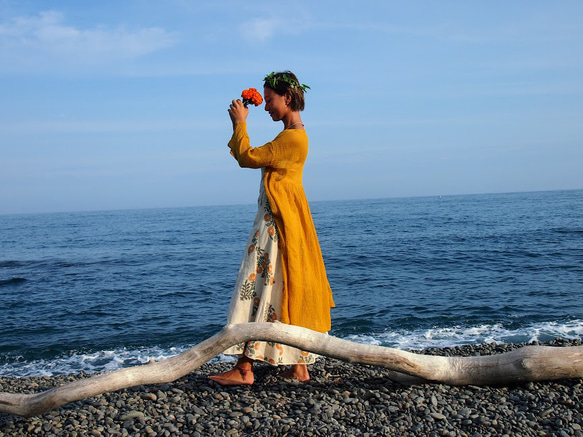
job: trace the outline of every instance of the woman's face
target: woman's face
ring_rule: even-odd
[[[286,95],[282,96],[278,94],[270,88],[264,87],[265,110],[268,111],[273,121],[280,121],[291,110],[287,104],[287,100]]]

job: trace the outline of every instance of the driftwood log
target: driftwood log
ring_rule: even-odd
[[[389,368],[388,377],[397,381],[413,383],[434,382],[452,385],[501,385],[529,381],[536,381],[583,377],[583,346],[563,347],[528,346],[509,352],[491,356],[453,357],[428,356],[384,347],[355,343],[299,327],[277,323],[247,323],[226,326],[218,333],[188,350],[166,360],[118,370],[80,380],[36,394],[0,393],[0,412],[28,417],[38,415],[67,403],[104,393],[140,385],[168,383],[188,374],[229,347],[247,341],[272,341],[297,347],[307,351],[345,361]]]

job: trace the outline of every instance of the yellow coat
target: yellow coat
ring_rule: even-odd
[[[248,136],[246,122],[237,125],[228,146],[241,167],[254,168],[264,168],[264,186],[280,236],[280,246],[284,286],[280,322],[304,327],[321,332],[328,332],[331,327],[330,307],[334,307],[331,289],[327,277],[319,243],[302,183],[303,166],[308,153],[308,138],[305,130],[295,129],[284,130],[272,141],[260,147],[252,148]]]

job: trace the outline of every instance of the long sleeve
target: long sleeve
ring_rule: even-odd
[[[232,154],[241,167],[254,168],[270,167],[274,169],[281,169],[300,168],[305,160],[307,155],[307,141],[298,141],[298,136],[305,137],[305,131],[301,130],[284,130],[272,141],[260,147],[255,148],[251,147],[248,135],[246,122],[242,122],[237,125],[228,144]]]
[[[270,142],[261,147],[255,148],[251,148],[249,137],[247,133],[247,126],[246,122],[241,122],[236,127],[228,144],[231,150],[231,153],[238,162],[241,167],[254,168],[259,168],[273,166],[275,159],[274,147],[272,142]]]

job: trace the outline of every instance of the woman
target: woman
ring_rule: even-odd
[[[241,100],[233,100],[228,111],[233,125],[233,134],[228,146],[241,167],[263,169],[258,204],[259,208],[239,272],[229,311],[228,323],[236,323],[276,321],[304,327],[321,332],[330,331],[330,309],[334,304],[309,206],[302,185],[303,166],[308,152],[308,140],[300,115],[305,103],[304,92],[309,87],[300,84],[293,72],[270,73],[264,80],[265,109],[274,121],[283,123],[283,130],[274,140],[260,147],[251,148],[245,122],[249,111]],[[240,355],[233,370],[209,378],[223,385],[249,385],[254,382],[253,361],[264,361],[273,365],[293,365],[283,376],[304,381],[310,380],[307,364],[315,362],[316,355],[294,348],[270,342],[252,342],[229,348],[225,353]]]

